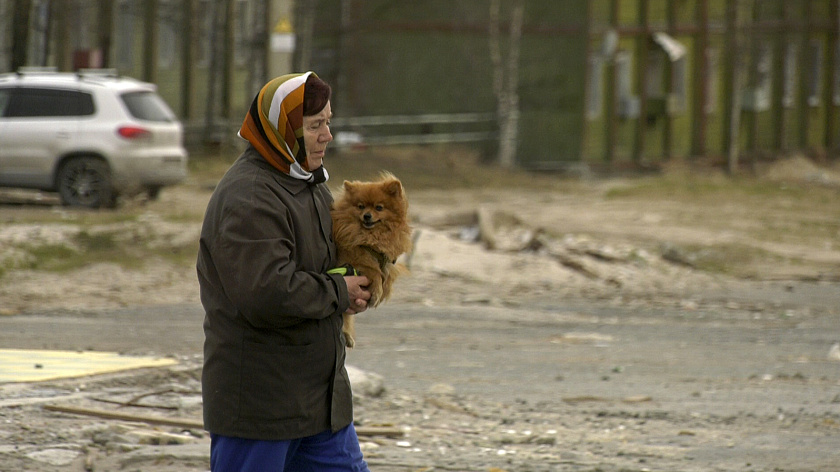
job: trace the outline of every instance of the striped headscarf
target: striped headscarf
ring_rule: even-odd
[[[313,170],[307,167],[303,130],[303,111],[304,89],[307,78],[314,72],[308,72],[301,74],[291,74],[278,77],[268,82],[256,96],[239,131],[239,136],[245,139],[273,166],[282,172],[298,179],[314,183],[325,182],[329,177],[323,166]]]

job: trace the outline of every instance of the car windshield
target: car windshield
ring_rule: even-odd
[[[138,119],[142,120],[162,122],[171,122],[175,120],[175,116],[163,100],[156,93],[152,92],[141,91],[139,92],[132,92],[121,95],[122,99],[132,116]]]

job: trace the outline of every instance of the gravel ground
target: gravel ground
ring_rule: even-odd
[[[628,185],[624,180],[592,183],[592,192],[544,192],[536,196],[525,190],[410,190],[418,247],[408,260],[413,273],[398,283],[393,300],[358,317],[359,346],[348,354],[348,363],[360,371],[354,382],[356,417],[366,457],[373,471],[806,471],[835,472],[840,441],[840,346],[840,234],[836,204],[802,206],[773,200],[757,208],[756,203],[622,199],[604,197]],[[0,471],[207,471],[209,439],[200,426],[201,313],[193,268],[155,253],[135,267],[104,262],[64,271],[31,270],[23,263],[34,246],[72,244],[78,234],[119,234],[128,254],[134,246],[182,248],[198,236],[198,223],[170,223],[172,211],[201,212],[210,191],[192,184],[165,191],[158,202],[128,202],[124,209],[143,215],[130,221],[86,222],[90,215],[52,206],[50,199],[9,198],[0,207],[0,257],[5,268],[0,287],[0,345],[5,348],[99,350],[177,358],[176,366],[45,382],[0,384]],[[749,261],[739,275],[699,270],[697,259],[726,245],[767,254]],[[185,424],[165,425],[50,410],[56,405],[179,420]],[[833,232],[769,237],[765,227],[793,221],[794,216],[816,228],[835,224]],[[767,178],[797,174],[786,169]]]

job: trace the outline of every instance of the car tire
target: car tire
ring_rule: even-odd
[[[64,163],[59,170],[57,178],[57,188],[63,204],[69,206],[75,206],[93,208],[113,208],[116,204],[116,194],[111,181],[110,170],[106,162],[94,157],[75,157]]]
[[[149,200],[152,201],[158,200],[162,187],[158,186],[150,186],[146,188],[146,194]]]

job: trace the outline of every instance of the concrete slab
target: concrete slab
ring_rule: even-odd
[[[131,369],[166,366],[176,364],[176,360],[172,359],[140,356],[126,356],[111,352],[43,350],[0,349],[0,383],[25,382],[34,382],[107,373]]]

